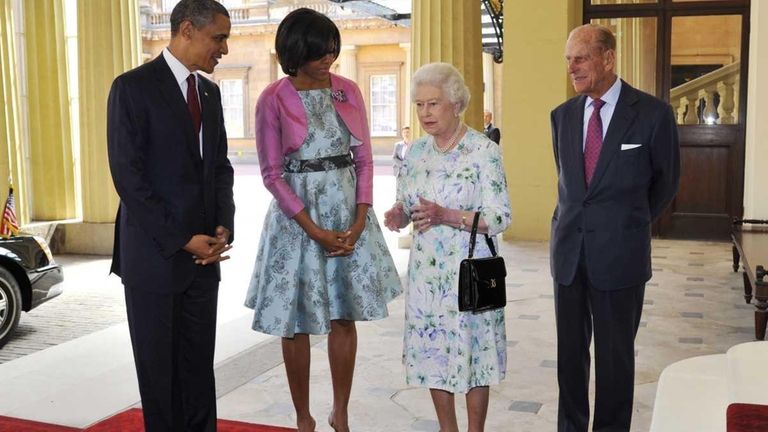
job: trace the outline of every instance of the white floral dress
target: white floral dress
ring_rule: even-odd
[[[464,394],[474,387],[497,384],[504,378],[506,370],[506,340],[503,309],[477,314],[458,312],[458,272],[460,261],[467,256],[470,232],[444,225],[437,225],[422,233],[414,231],[409,263],[406,299],[403,361],[406,368],[407,384]],[[398,178],[397,197],[408,215],[420,196],[447,208],[481,212],[481,217],[488,224],[490,236],[503,231],[511,222],[511,211],[499,147],[482,133],[469,129],[457,147],[444,155],[435,150],[432,137],[421,138],[413,143]],[[491,256],[482,236],[478,236],[474,257]]]

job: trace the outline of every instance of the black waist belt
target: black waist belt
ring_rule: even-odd
[[[344,155],[339,155],[321,158],[304,160],[292,159],[287,159],[284,165],[284,171],[288,173],[302,173],[328,171],[345,168],[353,165],[353,161],[350,154],[342,154]]]

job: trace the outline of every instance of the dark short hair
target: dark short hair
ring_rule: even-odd
[[[215,0],[180,0],[173,9],[170,17],[171,29],[171,35],[174,36],[178,33],[181,23],[185,21],[190,21],[195,28],[199,29],[213,22],[216,14],[220,14],[228,18],[230,17],[228,11],[222,4]]]
[[[299,8],[288,14],[279,24],[275,40],[275,48],[279,62],[284,73],[291,76],[296,76],[297,70],[308,62],[320,59],[328,53],[333,53],[337,58],[340,51],[340,33],[333,21],[323,14],[307,8]]]

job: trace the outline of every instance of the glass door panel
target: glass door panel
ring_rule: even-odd
[[[634,18],[614,18],[594,19],[590,22],[605,26],[612,30],[617,40],[616,66],[618,75],[629,84],[650,94],[656,94],[656,76],[657,22],[656,17],[636,17]]]
[[[673,17],[671,29],[671,87],[669,100],[676,112],[678,124],[685,125],[710,124],[737,124],[739,115],[738,104],[740,72],[741,34],[741,15],[717,15],[715,16],[695,16]]]

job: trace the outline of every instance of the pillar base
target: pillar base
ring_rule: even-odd
[[[58,223],[49,242],[51,249],[54,254],[78,254],[101,255],[111,256],[113,252],[114,236],[115,223],[92,223],[76,222],[74,223]]]

